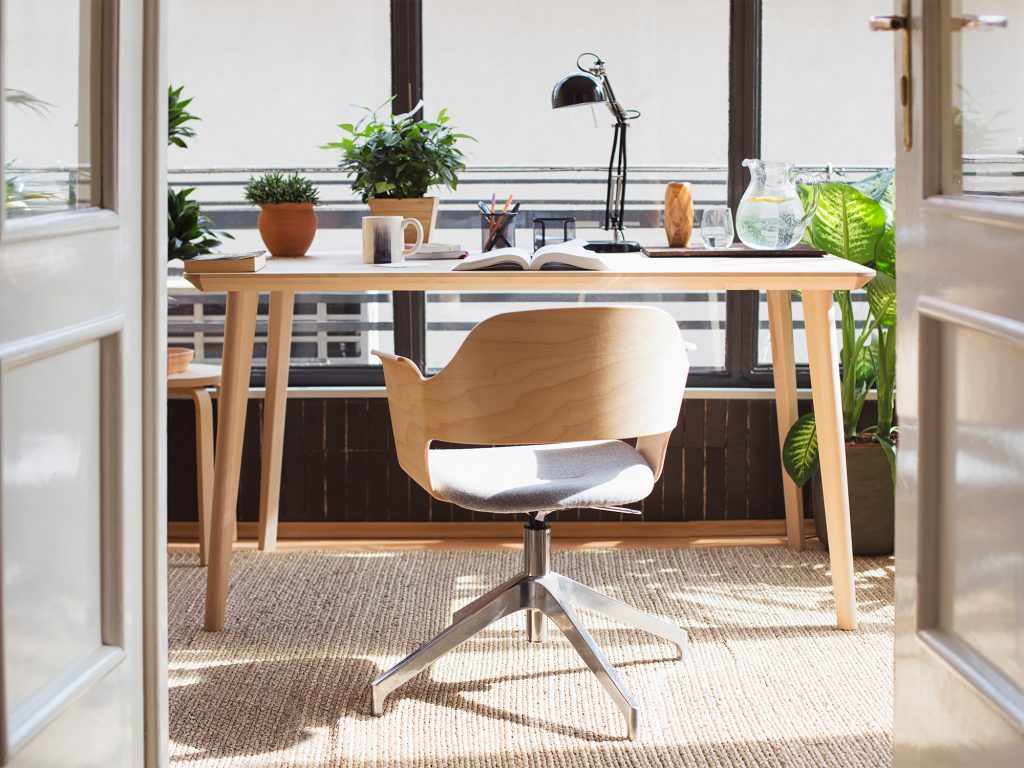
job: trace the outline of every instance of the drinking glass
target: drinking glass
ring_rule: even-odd
[[[701,221],[701,237],[706,249],[715,250],[728,248],[734,241],[734,227],[731,212],[728,206],[712,206],[704,210]]]

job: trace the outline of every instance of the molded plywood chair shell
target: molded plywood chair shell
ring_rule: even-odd
[[[483,321],[470,334],[451,362],[436,376],[426,380],[410,360],[377,352],[383,363],[397,452],[402,467],[426,490],[441,499],[430,480],[427,451],[432,440],[475,445],[543,444],[639,437],[637,448],[658,477],[670,431],[676,426],[688,369],[687,348],[672,317],[657,308],[605,306],[525,311],[504,314]]]

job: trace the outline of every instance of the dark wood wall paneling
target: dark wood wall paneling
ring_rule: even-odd
[[[443,522],[500,520],[508,517],[472,512],[431,498],[404,475],[394,453],[386,399],[380,398],[295,398],[288,402],[282,477],[280,519],[284,522]],[[771,399],[685,399],[677,429],[671,438],[664,473],[650,497],[641,504],[643,518],[584,510],[561,513],[560,520],[627,520],[666,521],[784,519],[775,409]],[[171,521],[196,520],[194,424],[190,401],[172,400],[168,404],[168,513]],[[249,402],[238,505],[238,520],[255,522],[258,518],[259,475],[262,399]],[[873,403],[869,403],[864,415],[865,424],[873,418]]]

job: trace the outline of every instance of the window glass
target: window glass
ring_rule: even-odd
[[[359,118],[358,105],[379,105],[390,97],[390,7],[380,0],[304,0],[292,9],[276,0],[177,0],[169,4],[167,26],[169,82],[193,102],[187,108],[201,119],[190,124],[197,134],[183,147],[168,148],[169,182],[173,189],[195,188],[192,197],[200,202],[215,231],[233,234],[234,240],[224,240],[223,250],[242,251],[264,248],[256,224],[257,210],[244,202],[242,186],[252,176],[271,169],[305,174],[316,183],[323,204],[317,208],[319,224],[311,252],[360,249],[360,217],[367,212],[336,167],[340,155],[318,147],[341,138],[337,124]],[[377,364],[369,350],[394,351],[390,293],[364,294],[309,293],[296,296],[292,351],[293,368]],[[196,361],[218,362],[221,356],[224,296],[196,293],[173,266],[169,286],[174,301],[169,310],[169,343],[197,348]],[[261,303],[254,362],[261,366],[265,353],[265,300]]]
[[[93,37],[99,26],[100,3],[77,0],[36,0],[32,2],[9,2],[4,4],[2,59],[4,87],[3,122],[3,144],[5,217],[12,219],[97,205],[99,198],[92,173],[99,160],[98,86],[99,40]]]
[[[618,0],[595,0],[586,4],[512,0],[496,18],[468,0],[425,0],[424,5],[424,87],[428,117],[445,107],[458,127],[476,139],[465,146],[470,167],[455,193],[442,194],[441,230],[435,239],[481,249],[480,218],[476,203],[513,194],[521,204],[516,226],[516,244],[531,250],[534,216],[574,216],[580,238],[609,239],[600,227],[604,212],[608,160],[612,145],[612,118],[606,107],[551,109],[551,89],[560,78],[576,70],[577,56],[588,51],[601,55],[616,96],[623,106],[641,113],[628,127],[629,172],[625,212],[627,236],[648,245],[665,245],[661,219],[666,184],[670,181],[691,181],[698,225],[703,207],[725,203],[728,121],[729,5],[723,2],[637,0],[626,11]],[[427,364],[432,370],[444,366],[474,324],[491,315],[522,308],[599,301],[654,303],[672,312],[686,337],[700,347],[693,357],[695,367],[716,369],[724,367],[725,307],[722,294],[682,293],[657,295],[617,294],[608,296],[431,294],[427,300]],[[453,45],[453,30],[458,30],[458,45]]]
[[[762,53],[762,154],[765,159],[788,161],[827,180],[857,181],[894,164],[894,43],[899,36],[869,31],[866,10],[860,3],[808,3],[803,0],[771,0],[763,4]],[[764,293],[760,294],[757,364],[771,363],[767,305]],[[807,356],[800,301],[793,301],[796,363],[806,364]],[[862,323],[866,309],[864,295],[855,295],[855,318]],[[798,33],[794,30],[813,30],[813,34]]]

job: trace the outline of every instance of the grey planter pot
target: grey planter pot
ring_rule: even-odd
[[[846,451],[851,523],[852,547],[854,555],[875,556],[892,554],[894,546],[894,490],[889,462],[878,444],[846,444]],[[812,508],[817,535],[827,550],[828,546],[821,481],[819,472],[812,478]]]

